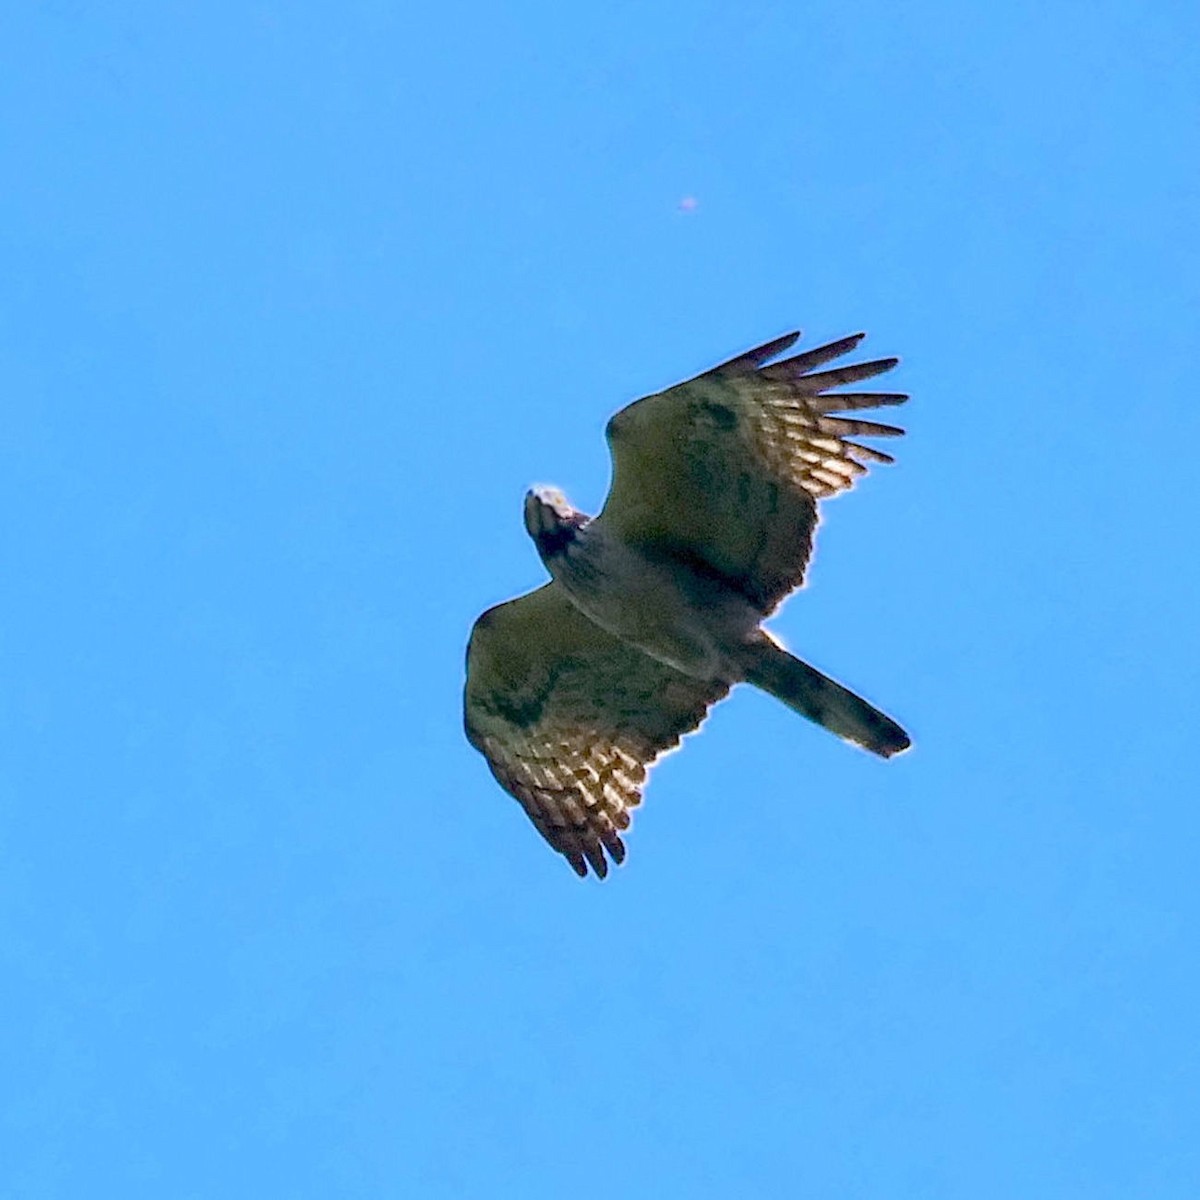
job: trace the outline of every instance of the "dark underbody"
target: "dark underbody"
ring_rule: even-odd
[[[773,606],[768,604],[750,579],[744,576],[733,576],[717,570],[714,566],[689,548],[661,543],[654,547],[654,555],[683,564],[700,579],[712,586],[737,592],[766,615]],[[591,518],[578,513],[574,518],[551,529],[541,531],[533,537],[539,553],[545,562],[563,554],[576,540]]]

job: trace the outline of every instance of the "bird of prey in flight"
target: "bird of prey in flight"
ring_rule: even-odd
[[[760,625],[803,582],[818,521],[818,502],[850,488],[869,462],[890,463],[892,457],[849,438],[898,436],[902,429],[841,414],[905,402],[902,393],[835,391],[886,372],[899,361],[891,358],[819,369],[856,348],[862,333],[783,359],[800,334],[790,333],[619,411],[607,424],[613,478],[605,505],[596,518],[576,511],[555,488],[535,487],[524,496],[524,523],[552,580],[534,591],[489,609],[477,620],[468,645],[464,713],[467,738],[485,757],[498,782],[519,801],[543,837],[584,877],[589,867],[601,878],[626,855],[622,839],[652,762],[702,723],[708,709],[740,681],[764,689],[796,712],[850,742],[885,758],[908,749],[911,740],[896,722],[858,696],[785,651]]]

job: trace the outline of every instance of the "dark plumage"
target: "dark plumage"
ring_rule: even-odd
[[[760,687],[815,723],[884,758],[911,744],[898,724],[854,693],[783,650],[759,625],[804,578],[818,521],[817,502],[848,489],[871,462],[892,462],[891,457],[851,438],[899,436],[900,428],[840,414],[904,402],[902,393],[830,392],[871,378],[896,366],[894,358],[816,370],[858,346],[860,334],[775,362],[800,336],[789,333],[697,377],[631,404],[607,423],[614,475],[604,510],[594,519],[572,508],[557,489],[535,488],[526,495],[524,522],[554,582],[484,613],[471,633],[463,711],[468,739],[485,755],[496,778],[520,802],[540,832],[581,876],[590,868],[601,877],[626,855],[621,836],[641,795],[648,766],[701,723],[708,709],[741,680]]]

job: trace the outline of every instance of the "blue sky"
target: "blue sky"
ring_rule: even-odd
[[[976,1197],[1191,1197],[1196,1194],[1200,984],[1196,947],[1198,585],[1194,360],[1200,304],[1199,15],[1178,3],[849,4],[93,4],[10,4],[0,27],[0,378],[4,581],[0,591],[0,1191],[15,1197]],[[553,480],[593,511],[608,485],[603,423],[618,406],[797,325],[814,342],[866,328],[869,351],[904,356],[895,382],[913,394],[898,462],[829,507],[809,586],[774,624],[794,650],[874,698],[912,729],[917,749],[888,765],[869,759],[744,688],[656,772],[621,869],[604,884],[577,881],[495,784],[459,730],[463,645],[477,612],[543,579],[519,510],[528,483]]]

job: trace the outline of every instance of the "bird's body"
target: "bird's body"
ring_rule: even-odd
[[[728,648],[741,644],[757,627],[762,617],[746,598],[688,563],[615,537],[603,521],[589,520],[574,526],[569,537],[556,539],[554,552],[541,554],[548,571],[580,611],[602,629],[665,664],[693,678],[733,683],[741,676]],[[566,504],[560,493],[535,488],[526,497],[527,524],[531,507],[539,515],[534,519],[546,523],[555,521],[555,504]]]
[[[607,873],[605,854],[621,862],[630,809],[639,802],[647,765],[702,721],[707,709],[740,681],[750,682],[840,736],[886,758],[910,745],[904,730],[866,701],[786,652],[760,625],[785,595],[802,582],[817,521],[816,500],[845,489],[864,471],[861,458],[890,461],[885,455],[847,440],[847,435],[892,436],[897,428],[828,414],[904,401],[895,393],[833,393],[827,389],[887,371],[896,360],[881,360],[814,374],[812,369],[854,347],[861,335],[763,367],[799,335],[788,335],[690,381],[623,408],[607,426],[615,473],[606,508],[594,519],[574,509],[556,488],[534,488],[525,497],[525,524],[553,581],[539,590],[490,610],[476,623],[469,647],[465,715],[468,738],[486,755],[496,777],[521,802],[539,830],[579,873]]]

